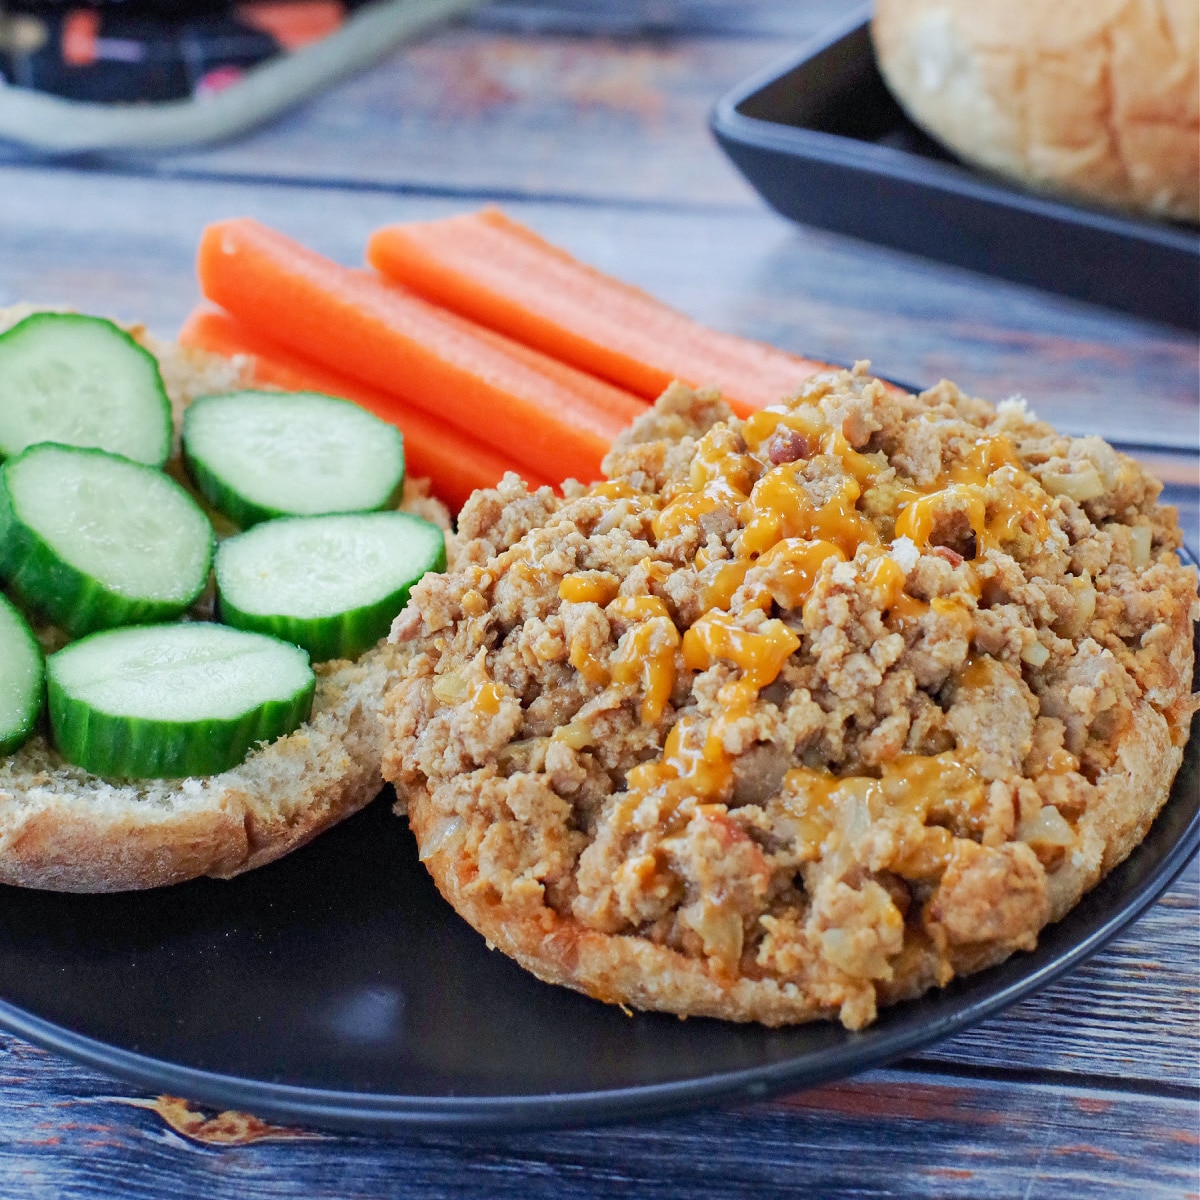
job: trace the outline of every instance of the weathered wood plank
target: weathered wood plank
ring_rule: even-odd
[[[996,399],[1019,392],[1045,417],[1070,432],[1094,432],[1121,442],[1195,450],[1197,399],[1194,338],[1184,333],[824,233],[795,227],[768,214],[638,211],[559,204],[511,203],[510,211],[584,259],[641,286],[702,321],[837,363],[870,355],[877,370],[894,378],[924,383],[949,376],[971,391]],[[82,308],[145,319],[159,331],[172,333],[196,299],[191,262],[200,229],[207,220],[239,213],[253,214],[344,262],[359,262],[369,230],[388,221],[425,218],[473,206],[465,201],[298,187],[169,180],[0,166],[0,298],[71,302]]]
[[[1140,921],[1089,962],[1063,980],[983,1024],[920,1054],[922,1061],[956,1063],[968,1068],[989,1067],[1067,1072],[1090,1076],[1159,1081],[1189,1087],[1200,1087],[1200,1046],[1197,1014],[1200,1009],[1200,922],[1197,917],[1198,890],[1193,871]]]
[[[1042,1200],[1109,1194],[1178,1198],[1194,1186],[1197,1152],[1194,1098],[998,1080],[966,1080],[906,1071],[876,1072],[768,1104],[605,1128],[512,1135],[442,1135],[392,1139],[346,1136],[215,1147],[188,1141],[166,1128],[157,1114],[121,1101],[142,1099],[110,1081],[16,1042],[2,1055],[7,1081],[0,1093],[0,1190],[4,1195],[143,1198],[184,1195],[251,1200],[302,1195],[317,1198],[452,1196],[535,1199],[541,1197],[781,1197],[797,1195],[876,1197],[1026,1197]]]
[[[733,6],[724,0],[607,0],[603,5],[591,0],[493,0],[472,19],[476,27],[530,34],[564,33],[622,37],[673,34],[712,34],[759,37],[763,36],[806,37],[837,20],[847,11],[858,6],[858,0],[792,0],[786,4],[770,0],[745,0]]]
[[[708,112],[721,94],[854,6],[851,0],[810,0],[784,5],[729,6],[712,0],[666,6],[644,3],[599,5],[569,1],[562,5],[520,4],[485,9],[477,19],[488,28],[453,27],[431,35],[248,135],[214,148],[147,161],[146,169],[181,174],[249,176],[529,196],[547,195],[685,205],[759,206],[759,201],[707,132]],[[641,36],[580,39],[553,30]],[[761,41],[735,36],[750,29],[775,35]],[[0,156],[18,161],[22,152],[10,145]],[[529,23],[540,23],[542,36],[528,36]],[[717,36],[732,18],[734,36]],[[708,36],[688,36],[691,27]]]
[[[562,36],[529,38],[454,27],[404,49],[379,66],[345,82],[242,138],[210,148],[147,161],[145,170],[171,176],[271,179],[494,196],[556,197],[628,203],[757,209],[762,203],[717,146],[708,130],[708,113],[718,97],[744,77],[793,48],[797,42],[714,38],[587,40]],[[22,154],[9,147],[2,156],[16,162]]]

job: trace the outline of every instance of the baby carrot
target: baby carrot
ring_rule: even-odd
[[[409,476],[430,478],[435,494],[456,512],[474,490],[494,486],[507,470],[523,474],[532,489],[542,482],[487,447],[439,423],[396,398],[313,363],[255,333],[224,312],[200,306],[189,317],[179,333],[178,342],[227,357],[245,355],[251,383],[293,391],[315,391],[352,400],[384,420],[399,427],[404,435],[406,465]]]
[[[586,482],[599,477],[599,463],[615,435],[645,409],[639,400],[626,392],[551,363],[514,348],[505,340],[404,290],[332,262],[252,220],[242,218],[209,225],[201,237],[197,266],[203,292],[250,328],[337,371],[393,395],[489,445],[541,476],[557,481],[569,475]]]
[[[475,213],[430,221],[394,225],[376,231],[368,243],[367,258],[377,270],[433,302],[647,398],[653,399],[675,378],[694,386],[716,385],[739,416],[781,400],[808,377],[829,367],[754,341],[708,329],[640,291],[582,263],[491,206]]]

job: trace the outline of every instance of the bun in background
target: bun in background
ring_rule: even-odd
[[[877,0],[872,32],[880,69],[890,88],[913,121],[968,162],[1033,187],[1077,199],[1179,220],[1200,221],[1200,126],[1198,122],[1200,5],[1194,0]]]

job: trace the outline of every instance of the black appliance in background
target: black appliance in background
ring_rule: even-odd
[[[246,71],[279,54],[295,50],[334,31],[361,0],[131,0],[0,0],[0,77],[5,83],[77,101],[111,103],[181,100],[216,92],[237,82]]]

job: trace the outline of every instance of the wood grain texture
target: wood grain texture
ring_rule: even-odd
[[[1142,447],[1138,455],[1164,478],[1192,545],[1200,545],[1195,339],[1189,335],[779,220],[768,214],[708,137],[707,108],[725,88],[854,7],[855,0],[610,0],[496,0],[468,25],[442,32],[237,144],[111,172],[0,166],[0,305],[22,297],[142,320],[170,336],[196,300],[191,258],[203,223],[240,212],[257,216],[346,263],[359,263],[367,232],[383,222],[445,215],[496,197],[550,239],[708,323],[836,362],[871,356],[878,372],[920,384],[945,376],[992,400],[1018,393],[1060,427]],[[1028,1001],[902,1065],[775,1102],[624,1126],[508,1137],[367,1138],[330,1135],[219,1148],[182,1137],[145,1105],[149,1095],[0,1034],[0,1198],[325,1198],[432,1197],[544,1198],[879,1197],[1170,1198],[1197,1195],[1198,961],[1200,954],[1200,872],[1195,861],[1159,904],[1090,963]]]
[[[0,1042],[6,1082],[0,1089],[0,1194],[5,1196],[140,1199],[202,1195],[207,1200],[257,1200],[301,1196],[322,1200],[448,1196],[522,1200],[594,1197],[670,1198],[831,1196],[878,1197],[1024,1197],[1028,1200],[1135,1194],[1149,1198],[1180,1198],[1194,1186],[1197,1157],[1194,1098],[1029,1082],[1014,1078],[967,1080],[902,1070],[876,1072],[770,1103],[623,1126],[517,1135],[442,1135],[392,1139],[346,1136],[214,1148],[182,1138],[114,1082],[17,1042]]]
[[[472,26],[451,27],[402,49],[384,62],[238,141],[145,163],[145,168],[186,175],[228,175],[521,196],[554,196],[608,201],[759,208],[755,193],[723,155],[707,130],[708,114],[717,99],[749,74],[796,49],[802,41],[861,5],[855,0],[809,0],[731,5],[720,0],[590,2],[575,0],[554,4],[519,2],[483,8]]]
[[[551,197],[624,203],[759,208],[754,192],[716,146],[707,128],[708,113],[718,97],[741,79],[793,48],[797,43],[695,38],[592,40],[555,36],[533,38],[454,28],[406,48],[382,65],[341,85],[243,139],[201,151],[163,158],[151,169],[177,177],[235,176],[521,197]]]
[[[1200,1045],[1197,1041],[1197,1014],[1200,1009],[1200,925],[1195,861],[1189,871],[1147,915],[1101,953],[1063,980],[989,1021],[921,1053],[921,1062],[954,1063],[964,1068],[984,1067],[1077,1073],[1085,1076],[1164,1083],[1200,1089]]]
[[[969,391],[995,400],[1022,393],[1039,414],[1070,433],[1097,433],[1115,441],[1196,451],[1198,392],[1194,338],[1184,333],[828,234],[796,227],[766,213],[659,212],[587,208],[561,203],[509,203],[511,213],[597,267],[637,284],[703,322],[835,363],[870,357],[879,373],[919,384],[952,377]],[[359,264],[369,230],[388,221],[426,218],[475,207],[475,202],[333,189],[175,180],[0,166],[0,300],[69,301],[81,308],[146,321],[160,332],[173,333],[197,298],[191,265],[199,232],[206,221],[242,213],[254,215],[341,261]]]
[[[752,37],[807,37],[840,18],[847,11],[856,6],[859,0],[804,0],[782,3],[777,0],[742,0],[734,5],[725,0],[605,0],[604,4],[591,0],[493,0],[472,19],[474,27],[527,34],[562,33],[609,36],[658,36],[681,33]]]

